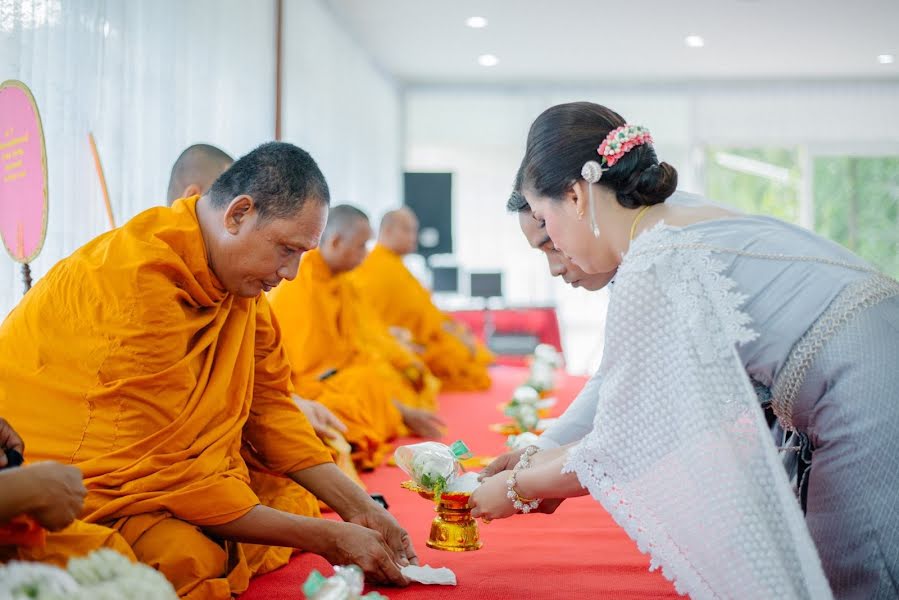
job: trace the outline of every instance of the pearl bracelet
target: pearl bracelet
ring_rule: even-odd
[[[539,505],[542,499],[532,499],[524,498],[518,494],[515,488],[517,481],[517,475],[519,471],[530,467],[530,458],[540,450],[535,446],[529,446],[521,456],[507,481],[507,496],[512,502],[515,509],[525,514],[535,510]]]

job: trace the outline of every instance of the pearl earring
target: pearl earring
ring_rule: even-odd
[[[596,215],[593,194],[593,184],[599,182],[602,176],[604,170],[597,161],[588,161],[583,165],[581,173],[588,185],[588,207],[590,214],[590,223],[593,235],[597,240],[602,236],[596,220]]]

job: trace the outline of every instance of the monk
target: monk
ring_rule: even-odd
[[[405,207],[387,213],[381,221],[377,245],[351,277],[372,306],[388,325],[408,330],[415,344],[423,348],[422,353],[426,365],[441,381],[445,391],[483,390],[489,388],[491,381],[487,368],[493,357],[486,348],[475,340],[465,328],[437,308],[433,303],[429,293],[403,264],[402,257],[417,250],[418,222],[413,212]]]
[[[234,159],[218,147],[208,144],[194,144],[183,151],[176,160],[172,168],[168,184],[167,206],[171,206],[177,199],[206,194],[214,181],[234,163]],[[341,434],[346,431],[346,426],[324,406],[319,403],[294,396],[295,402],[307,418],[317,434],[331,446],[341,446],[344,442]],[[352,468],[345,473],[361,484]],[[332,454],[338,464],[341,464],[339,454],[331,447]]]
[[[162,571],[183,598],[225,599],[245,590],[252,575],[285,563],[284,547],[316,552],[335,564],[357,563],[373,581],[407,584],[399,566],[417,560],[407,534],[395,520],[334,466],[329,454],[291,398],[290,368],[264,292],[296,276],[301,254],[317,247],[326,220],[329,197],[327,182],[309,154],[291,144],[268,143],[250,152],[219,177],[205,196],[178,200],[171,208],[153,208],[87,244],[47,272],[0,326],[0,410],[28,441],[31,460],[53,460],[80,468],[87,491],[82,519],[120,533],[138,559]],[[345,522],[317,519],[317,497],[334,509]],[[263,505],[254,489],[273,499]],[[36,549],[23,558],[42,559]],[[251,483],[252,473],[266,476]]]
[[[357,451],[357,460],[362,468],[379,464],[388,441],[407,432],[424,437],[440,437],[442,421],[428,409],[435,409],[438,384],[417,355],[406,349],[392,337],[377,315],[372,312],[346,275],[360,264],[366,253],[366,244],[372,233],[367,216],[356,207],[341,205],[331,209],[319,249],[304,254],[297,278],[280,286],[269,294],[269,301],[282,329],[283,342],[292,368],[294,384],[301,395],[319,400],[334,412],[348,426],[347,439]]]
[[[234,163],[234,159],[228,154],[216,146],[205,144],[195,144],[190,146],[181,153],[174,163],[170,176],[167,190],[167,205],[171,207],[175,200],[205,194],[217,178]]]

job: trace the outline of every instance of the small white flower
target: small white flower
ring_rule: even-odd
[[[512,398],[515,403],[522,404],[536,404],[540,398],[540,394],[533,386],[523,385],[516,388],[513,394]]]
[[[534,351],[534,356],[535,360],[549,364],[550,364],[556,367],[561,367],[561,354],[556,349],[556,348],[549,344],[539,344]]]
[[[78,584],[67,572],[54,566],[38,563],[12,561],[0,567],[0,598],[16,600],[23,599],[53,600],[73,597],[78,594],[79,588]]]
[[[555,378],[555,368],[551,365],[537,361],[532,364],[529,383],[539,390],[550,390],[554,388]]]
[[[519,450],[535,444],[539,438],[534,432],[524,432],[520,434],[508,436],[506,444],[511,450]]]

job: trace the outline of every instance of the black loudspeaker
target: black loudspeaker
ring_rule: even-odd
[[[418,173],[406,172],[404,176],[404,202],[416,215],[419,221],[419,254],[426,257],[437,254],[451,254],[453,250],[452,209],[452,173]]]

